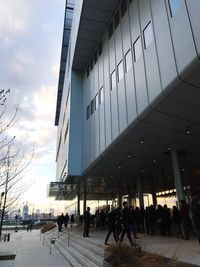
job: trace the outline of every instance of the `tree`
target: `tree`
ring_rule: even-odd
[[[16,208],[17,207],[19,198],[31,185],[22,182],[22,174],[24,171],[30,164],[33,157],[34,151],[33,148],[29,157],[27,157],[27,151],[22,144],[18,145],[15,136],[9,136],[6,131],[16,123],[16,117],[18,110],[18,106],[17,106],[13,115],[11,118],[6,120],[5,117],[6,105],[5,107],[6,100],[6,96],[11,90],[0,90],[0,104],[3,108],[0,114],[0,185],[1,195],[0,210],[1,214],[0,219],[0,236],[1,238],[2,230],[3,220],[6,213]]]

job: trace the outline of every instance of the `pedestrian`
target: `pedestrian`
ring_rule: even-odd
[[[198,239],[199,244],[200,246],[200,200],[198,198],[194,198],[192,201],[192,207],[191,211],[192,215],[192,219],[194,228],[194,230]]]
[[[108,214],[108,218],[107,216],[108,220],[107,222],[108,226],[108,231],[105,241],[105,245],[110,245],[107,243],[112,232],[114,237],[114,238],[116,242],[118,242],[118,238],[116,230],[116,213],[114,207],[111,207],[111,211]]]
[[[84,219],[84,228],[83,237],[89,237],[89,233],[91,220],[90,209],[90,207],[87,207],[87,210],[85,211],[83,221]]]
[[[29,226],[30,233],[32,231],[33,223],[32,225],[32,221]]]
[[[133,245],[134,247],[134,243],[131,236],[130,228],[131,222],[131,218],[130,209],[128,208],[128,204],[127,202],[123,202],[123,207],[124,207],[122,211],[122,215],[123,229],[122,233],[120,237],[120,242],[123,242],[123,237],[124,239],[125,234],[127,234],[127,237],[132,247]]]
[[[183,239],[183,235],[181,229],[181,217],[179,209],[175,206],[173,206],[172,214],[172,218],[175,228],[177,238],[179,238],[179,237]]]
[[[62,226],[64,222],[64,217],[63,212],[60,216],[59,215],[57,219],[58,231],[61,232],[62,230]]]
[[[69,216],[67,212],[66,215],[64,217],[64,224],[65,228],[67,228],[69,219]]]

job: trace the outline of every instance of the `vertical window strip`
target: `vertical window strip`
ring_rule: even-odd
[[[125,72],[128,73],[128,72],[132,67],[132,56],[130,48],[127,53],[125,55]]]
[[[153,32],[151,20],[147,25],[143,31],[144,47],[146,50],[147,48],[151,43],[153,40]]]
[[[111,75],[111,92],[115,87],[116,89],[116,71],[114,70]]]

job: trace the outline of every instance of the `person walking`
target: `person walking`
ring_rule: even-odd
[[[90,211],[90,207],[87,207],[87,210],[85,211],[83,221],[84,219],[84,228],[83,237],[89,237],[89,233],[91,218]]]
[[[192,220],[194,228],[194,230],[197,236],[199,244],[200,246],[200,200],[198,198],[194,198],[192,201],[192,206],[191,210],[192,216]]]
[[[131,227],[131,218],[130,209],[128,208],[128,204],[127,202],[123,202],[123,207],[124,207],[122,211],[122,215],[123,229],[122,233],[120,237],[120,242],[123,242],[123,237],[124,239],[125,234],[127,234],[127,237],[132,247],[133,245],[134,247],[134,243],[131,236],[130,225]]]
[[[67,228],[69,219],[69,216],[67,212],[66,215],[64,217],[64,224],[65,228]]]
[[[114,237],[114,238],[116,242],[118,242],[118,238],[116,230],[116,213],[114,207],[112,207],[110,212],[108,214],[108,222],[107,220],[108,226],[108,231],[105,241],[105,245],[110,245],[107,243],[112,232]]]

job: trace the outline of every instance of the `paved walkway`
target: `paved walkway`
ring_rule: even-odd
[[[40,234],[39,230],[33,230],[32,232],[20,231],[18,233],[12,232],[10,242],[0,242],[0,252],[7,251],[16,251],[16,257],[14,261],[9,261],[6,265],[0,262],[0,267],[10,266],[17,267],[54,267],[52,266],[61,267],[68,267],[68,265],[59,253],[53,249],[51,256],[49,253],[49,248],[47,245],[43,246],[43,242],[40,239]],[[189,240],[187,241],[174,238],[163,237],[157,236],[153,237],[148,235],[139,235],[139,240],[136,241],[142,246],[143,250],[162,255],[170,258],[174,257],[184,262],[187,262],[195,265],[200,267],[200,246],[196,240]],[[98,240],[103,243],[106,235],[106,231],[96,231],[95,229],[91,229],[90,234],[93,238]],[[82,228],[74,228],[72,231],[80,235],[80,238],[82,238]],[[114,241],[111,235],[109,242],[110,243]],[[123,241],[128,242],[126,239]]]
[[[27,267],[68,267],[67,263],[63,258],[56,250],[52,249],[52,255],[49,254],[49,248],[47,245],[43,246],[43,242],[40,239],[40,230],[33,230],[32,232],[22,231],[17,232],[19,233],[11,232],[11,238],[10,242],[0,242],[0,252],[7,251],[16,252],[16,257],[14,261],[4,262],[3,260],[0,264],[5,264],[0,266]],[[4,265],[8,263],[10,265]]]

